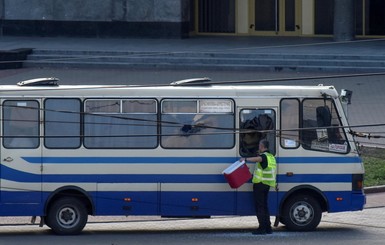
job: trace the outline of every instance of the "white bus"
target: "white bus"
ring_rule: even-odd
[[[256,154],[259,139],[267,139],[270,143],[270,150],[277,157],[277,187],[270,190],[269,203],[271,215],[276,216],[276,225],[280,222],[290,230],[304,231],[316,229],[321,219],[322,212],[336,212],[362,210],[365,203],[363,188],[364,168],[349,130],[339,94],[333,86],[302,86],[204,85],[183,83],[166,86],[58,86],[56,79],[37,79],[13,85],[0,86],[1,110],[1,121],[0,216],[41,216],[41,225],[48,225],[56,234],[76,234],[82,231],[87,222],[88,215],[125,215],[148,215],[182,217],[201,217],[224,215],[255,215],[252,198],[252,183],[246,183],[237,189],[231,189],[221,172],[241,157],[249,157]]]

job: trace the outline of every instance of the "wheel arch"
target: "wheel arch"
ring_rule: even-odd
[[[317,200],[320,204],[322,212],[328,211],[329,207],[328,200],[321,190],[311,185],[300,185],[302,186],[297,186],[288,191],[284,196],[281,201],[279,207],[279,213],[282,213],[282,210],[286,202],[292,197],[296,195],[307,195],[311,196]]]
[[[63,197],[74,197],[78,199],[85,204],[85,206],[89,215],[93,215],[95,211],[95,208],[94,203],[90,195],[83,189],[79,187],[75,186],[65,186],[56,190],[49,195],[45,204],[44,212],[46,215],[51,205],[57,200]]]

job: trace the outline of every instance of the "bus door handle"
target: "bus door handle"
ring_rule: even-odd
[[[291,177],[295,174],[292,172],[287,172],[286,175],[287,177]]]
[[[6,157],[8,158],[4,158],[3,161],[8,162],[12,162],[13,160],[13,158],[11,157]]]

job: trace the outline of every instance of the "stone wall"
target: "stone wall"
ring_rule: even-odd
[[[4,35],[44,35],[48,36],[65,35],[73,36],[77,33],[87,36],[153,36],[155,37],[160,36],[183,37],[188,35],[189,9],[191,0],[0,0],[0,17],[2,20],[2,27]],[[75,28],[86,29],[83,31],[70,29]]]

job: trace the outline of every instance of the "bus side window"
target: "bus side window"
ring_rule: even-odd
[[[45,147],[50,148],[68,148],[72,149],[79,148],[81,145],[80,134],[81,136],[81,101],[78,99],[66,99],[51,98],[45,100],[44,107],[44,117],[45,121],[44,125],[45,135],[46,136],[44,141]]]
[[[37,101],[16,101],[8,100],[3,103],[3,144],[5,148],[37,148],[39,145],[39,105]]]
[[[303,114],[302,127],[305,128],[302,133],[302,139],[304,149],[342,153],[348,153],[350,149],[347,139],[342,126],[335,106],[332,100],[318,99],[307,99],[303,101]]]
[[[299,106],[300,104],[298,99],[282,99],[280,107],[280,120],[281,124],[280,135],[280,139],[281,147],[286,148],[299,148]]]
[[[261,139],[266,139],[269,141],[270,145],[269,151],[273,154],[275,154],[275,111],[268,109],[243,109],[240,113],[240,142],[239,149],[240,155],[244,157],[248,157],[255,156],[258,152],[258,145]]]
[[[151,149],[156,148],[158,143],[157,118],[157,101],[154,99],[137,99],[133,98],[115,99],[99,99],[93,98],[91,99],[86,99],[84,103],[84,147],[92,149]]]
[[[232,100],[226,99],[164,99],[161,105],[162,109],[161,120],[161,145],[163,148],[178,149],[228,149],[234,147],[235,142],[233,134],[228,132],[233,132],[234,126],[234,105]]]

